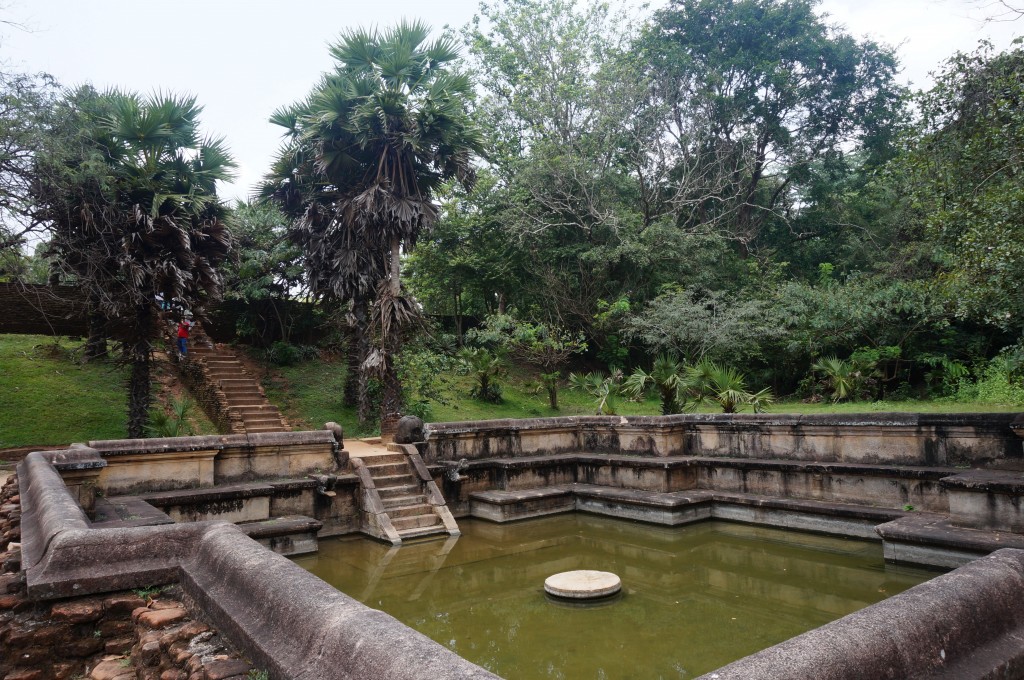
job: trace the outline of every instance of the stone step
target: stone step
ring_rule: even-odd
[[[432,513],[428,515],[413,516],[394,518],[391,519],[392,524],[397,531],[401,534],[403,530],[416,529],[441,525],[443,528],[443,524],[437,515]]]
[[[408,466],[404,461],[399,463],[367,464],[366,466],[373,477],[401,474],[408,472]],[[368,461],[373,459],[364,459]]]
[[[250,426],[243,424],[244,432],[249,434],[271,432],[285,432],[289,430],[282,423],[275,426],[264,425]]]
[[[386,511],[390,513],[394,509],[399,509],[412,506],[426,504],[427,500],[425,494],[408,494],[400,496],[392,496],[388,498],[381,498],[382,504]]]
[[[220,378],[221,387],[252,386],[258,385],[254,379],[247,377],[242,377],[240,378]]]
[[[261,415],[268,416],[279,416],[280,412],[276,407],[265,402],[261,404],[237,404],[232,400],[228,407],[232,413],[236,413],[243,416],[257,416]]]
[[[368,467],[372,466],[389,465],[400,463],[404,464],[408,463],[405,454],[391,453],[377,455],[367,456],[362,458],[364,464]]]
[[[394,487],[405,487],[418,484],[419,479],[407,472],[403,474],[379,476],[373,475],[374,484],[378,489],[382,489]]]
[[[232,396],[228,408],[231,409],[244,406],[261,406],[266,405],[266,399],[261,396]]]
[[[410,539],[438,534],[446,534],[447,531],[443,524],[429,526],[403,530],[398,530],[399,535],[404,541]]]
[[[217,355],[208,355],[206,358],[206,364],[210,369],[221,368],[228,368],[238,370],[243,370],[241,362],[236,359],[231,359],[224,357],[219,357],[213,358]]]
[[[264,394],[254,385],[246,387],[240,386],[232,386],[225,388],[221,388],[222,392],[229,397],[237,395],[240,398],[252,398],[255,396],[265,399]]]
[[[277,553],[288,556],[310,553],[318,551],[317,533],[323,526],[320,521],[305,516],[291,515],[243,523],[238,525],[246,534]]]
[[[433,507],[427,503],[415,503],[417,504],[386,508],[389,517],[393,519],[398,518],[425,515],[429,514],[433,516],[434,512]]]
[[[396,486],[385,488],[378,488],[377,490],[379,495],[382,500],[395,498],[403,496],[415,496],[420,489],[420,484],[411,484],[409,485]]]
[[[283,422],[279,419],[265,419],[256,421],[248,420],[243,420],[242,424],[246,431],[251,432],[258,428],[283,428]]]

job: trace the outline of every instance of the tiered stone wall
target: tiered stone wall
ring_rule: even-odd
[[[1022,414],[1004,413],[926,414],[908,413],[880,413],[867,415],[709,414],[621,417],[570,417],[443,423],[430,424],[422,455],[428,463],[569,453],[606,453],[661,457],[679,455],[818,462],[924,466],[993,465],[1024,465],[1022,441],[1014,428]]]

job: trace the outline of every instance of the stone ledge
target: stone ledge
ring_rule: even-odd
[[[1019,472],[1003,472],[991,470],[971,470],[942,478],[941,482],[946,487],[966,490],[1014,495],[1024,495],[1024,476]]]
[[[876,531],[884,541],[931,546],[938,546],[983,555],[1002,548],[1011,548],[1024,550],[1024,536],[1005,532],[981,530],[953,526],[948,517],[927,513],[911,512],[898,519],[877,526]]]
[[[252,522],[240,523],[236,525],[248,536],[254,539],[269,538],[304,532],[317,532],[323,527],[323,523],[318,520],[309,517],[298,515],[290,515]]]
[[[140,498],[156,507],[165,507],[175,505],[189,505],[273,495],[275,490],[272,485],[261,483],[223,485],[211,488],[173,490],[144,494],[140,494]]]

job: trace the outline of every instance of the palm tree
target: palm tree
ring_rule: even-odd
[[[768,387],[753,394],[746,390],[746,381],[743,374],[730,367],[721,366],[707,359],[688,369],[687,386],[692,393],[694,405],[701,403],[717,404],[726,413],[735,413],[743,406],[750,406],[756,412],[762,412],[774,402],[774,397]]]
[[[143,437],[149,420],[151,341],[160,332],[156,324],[156,295],[181,299],[198,313],[207,297],[218,294],[221,281],[218,266],[230,250],[231,238],[226,224],[227,210],[216,198],[216,181],[227,179],[234,164],[221,141],[200,138],[197,119],[202,109],[193,98],[158,94],[146,99],[132,93],[112,91],[101,94],[87,87],[69,94],[62,104],[61,128],[55,130],[47,149],[36,157],[39,180],[34,189],[38,219],[51,229],[48,252],[54,259],[55,276],[82,288],[104,316],[124,332],[124,359],[130,364],[128,436]]]
[[[449,70],[459,53],[453,40],[445,36],[428,43],[429,27],[418,22],[403,22],[387,31],[356,30],[345,33],[330,50],[337,63],[306,100],[274,115],[272,121],[288,129],[289,140],[261,192],[274,198],[297,216],[292,235],[304,248],[313,291],[327,298],[351,303],[361,339],[361,386],[368,368],[378,370],[384,385],[382,416],[393,419],[401,408],[401,389],[393,364],[403,333],[417,316],[418,306],[401,290],[401,252],[412,248],[421,232],[432,225],[438,214],[432,198],[442,183],[453,179],[470,188],[475,178],[471,157],[482,152],[481,138],[465,110],[473,90],[468,76]],[[366,417],[366,390],[360,388],[360,417]],[[373,330],[380,343],[371,349],[368,340]]]
[[[660,396],[662,416],[681,412],[685,400],[686,374],[686,365],[676,357],[666,354],[661,354],[655,359],[650,374],[638,368],[623,382],[623,392],[634,398],[640,398],[648,388],[652,386],[656,387]]]

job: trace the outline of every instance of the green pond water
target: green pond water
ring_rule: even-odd
[[[885,564],[879,543],[713,521],[671,528],[574,513],[503,525],[468,519],[459,520],[463,536],[416,543],[394,548],[363,537],[323,540],[318,554],[294,559],[298,564],[367,605],[386,612],[471,661],[511,680],[564,679],[692,678],[907,589],[934,576],[935,572]],[[554,573],[579,569],[610,571],[620,575],[624,593],[606,602],[588,607],[552,601],[543,591],[543,580]]]

